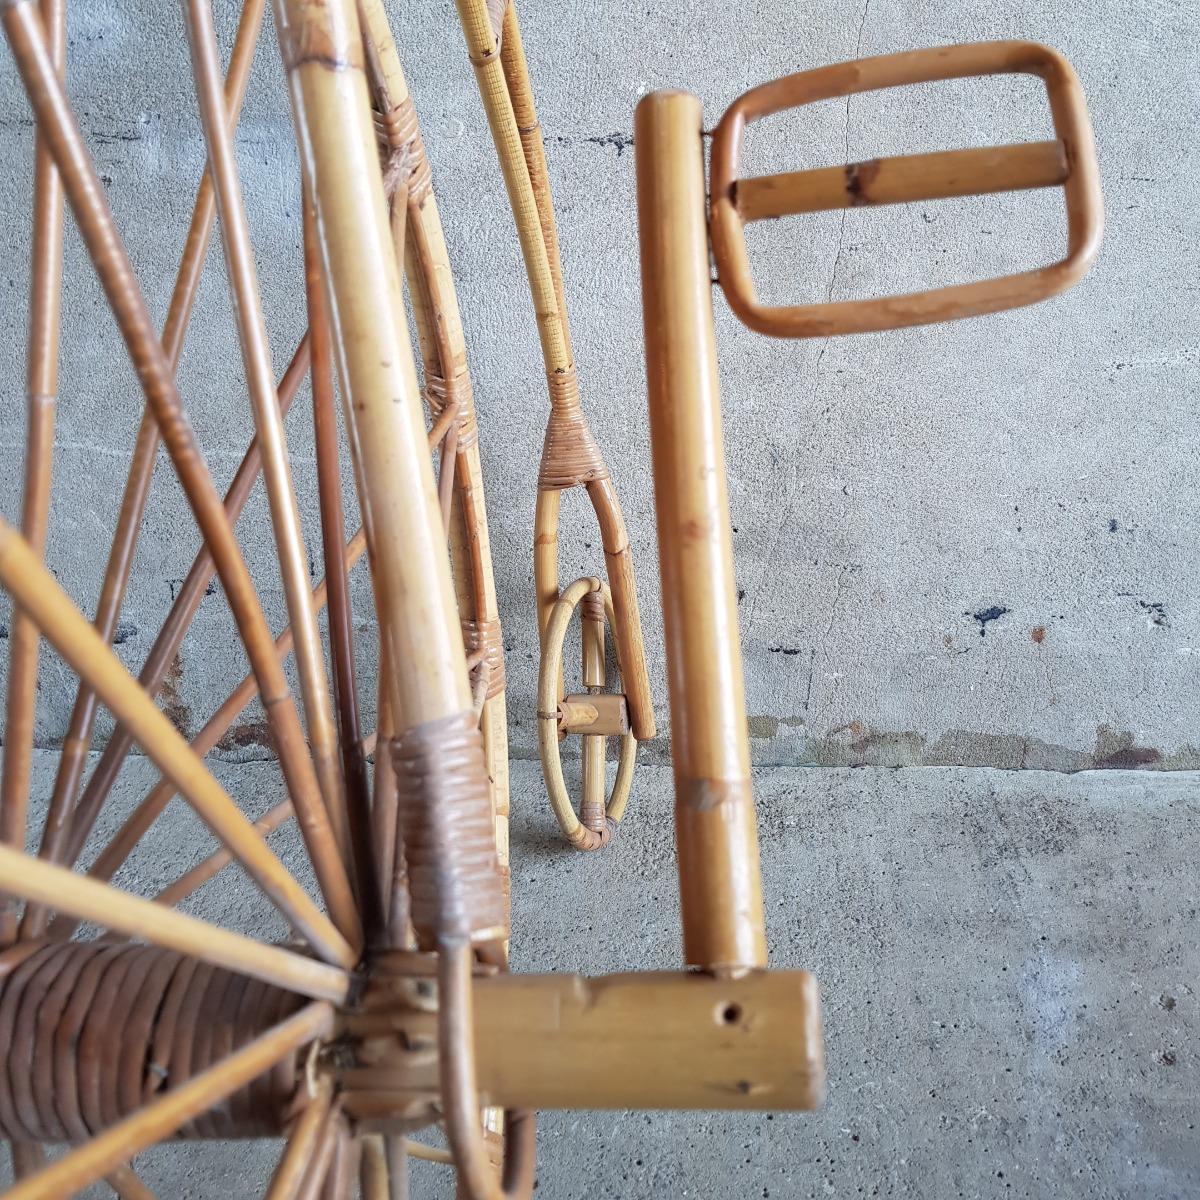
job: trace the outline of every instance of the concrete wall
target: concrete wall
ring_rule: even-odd
[[[744,330],[718,300],[718,322],[752,732],[761,762],[990,765],[1004,767],[1197,766],[1199,495],[1190,394],[1197,380],[1195,151],[1197,15],[1188,5],[928,4],[920,0],[747,4],[735,0],[619,6],[527,0],[522,7],[553,173],[583,392],[618,482],[637,555],[654,682],[664,698],[638,292],[631,110],[653,87],[686,86],[700,93],[712,121],[742,89],[780,74],[860,55],[969,39],[1028,36],[1060,47],[1080,70],[1096,124],[1107,205],[1107,240],[1095,273],[1070,296],[1030,309],[954,325],[824,342],[772,343]],[[532,755],[536,644],[529,543],[545,399],[530,306],[500,179],[449,0],[392,7],[426,134],[465,311],[507,635],[515,753]],[[85,132],[158,320],[165,310],[202,154],[177,7],[141,2],[74,6],[68,79]],[[1063,246],[1061,203],[1050,194],[791,219],[755,237],[762,292],[772,298],[842,298],[980,276],[1048,260]],[[93,606],[141,401],[73,232],[70,239],[51,563],[85,608]],[[1027,81],[996,80],[825,103],[755,131],[747,151],[751,170],[791,169],[906,151],[1043,137],[1049,123],[1038,87]],[[279,65],[268,35],[237,137],[279,370],[304,324],[295,157]],[[10,60],[0,70],[0,445],[0,512],[19,513],[31,122]],[[181,388],[216,477],[229,480],[251,426],[219,259],[211,254],[180,373]],[[166,463],[159,470],[119,640],[130,666],[139,665],[197,543]],[[207,599],[171,684],[172,711],[194,731],[245,668],[219,593]],[[277,623],[283,608],[260,491],[240,526],[262,591]],[[579,497],[568,498],[563,578],[597,569],[599,540]],[[303,395],[290,421],[297,479],[319,568],[310,423]],[[37,730],[40,745],[54,747],[70,710],[69,677],[47,658]],[[262,755],[255,715],[225,753]],[[363,578],[357,593],[369,656],[369,607]],[[220,0],[217,20],[230,32],[235,5]]]

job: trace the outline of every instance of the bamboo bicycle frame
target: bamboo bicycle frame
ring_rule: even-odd
[[[827,334],[958,317],[1040,299],[1077,281],[1096,256],[1102,219],[1094,150],[1078,80],[1058,54],[1024,42],[957,47],[870,59],[774,81],[739,98],[716,128],[707,190],[700,101],[686,92],[654,92],[637,106],[635,133],[646,357],[675,789],[684,971],[591,978],[508,974],[508,759],[503,648],[466,344],[424,145],[381,0],[272,0],[300,148],[307,331],[277,385],[232,140],[265,0],[246,0],[224,82],[208,0],[182,0],[208,157],[162,338],[157,336],[63,87],[63,0],[1,0],[4,25],[36,116],[26,475],[20,531],[0,521],[0,581],[14,600],[0,822],[0,1132],[10,1140],[21,1200],[61,1196],[104,1178],[120,1196],[148,1197],[129,1160],[162,1137],[287,1136],[266,1194],[274,1200],[349,1195],[357,1179],[367,1200],[406,1194],[407,1156],[452,1163],[470,1200],[524,1200],[534,1189],[534,1110],[546,1108],[815,1108],[824,1089],[817,982],[804,971],[768,972],[721,423],[709,248],[729,303],[749,326],[780,336]],[[518,225],[552,403],[539,474],[534,550],[540,640],[539,745],[553,812],[570,844],[586,851],[607,846],[631,796],[637,745],[655,730],[629,543],[609,470],[582,414],[542,138],[513,3],[457,0],[462,28]],[[914,296],[769,310],[756,301],[742,231],[744,222],[827,209],[1045,186],[1064,188],[1070,244],[1065,262],[1032,273]],[[44,565],[53,442],[63,199],[71,205],[147,399],[93,623],[87,622]],[[909,157],[739,180],[740,139],[754,119],[820,97],[1008,69],[1044,78],[1057,136],[1053,142]],[[205,466],[174,378],[214,216],[218,214],[255,435],[223,502]],[[161,436],[204,542],[136,680],[111,651]],[[211,578],[220,578],[252,669],[189,743],[154,702]],[[43,636],[80,678],[37,858],[25,856],[38,642]],[[267,713],[288,797],[252,823],[202,762],[255,696]],[[150,900],[114,889],[110,881],[175,794],[201,815],[221,846]],[[171,908],[237,861],[291,926],[301,946],[266,945]],[[325,580],[312,588],[282,422],[307,373],[310,377]],[[232,526],[262,471],[289,623],[272,639]],[[559,587],[556,538],[562,490],[585,488],[601,528],[606,572]],[[134,742],[163,775],[82,875],[72,871]],[[380,644],[377,729],[364,731],[347,573],[366,556]],[[297,817],[324,907],[309,896],[265,843],[268,833]],[[575,613],[582,619],[582,692],[567,694],[562,648]],[[119,726],[85,785],[82,774],[101,702]],[[582,737],[580,803],[572,802],[558,748],[569,734]],[[340,479],[350,472],[364,526],[347,540]],[[622,690],[605,690],[605,628],[613,637]],[[605,797],[606,738],[621,738],[616,782]],[[449,1152],[405,1136],[440,1121]],[[335,406],[339,393],[351,461],[340,463]],[[301,704],[289,694],[282,662],[295,654]],[[81,1143],[47,1166],[42,1143]],[[99,941],[69,940],[84,921],[106,931]],[[329,671],[316,614],[329,608]]]

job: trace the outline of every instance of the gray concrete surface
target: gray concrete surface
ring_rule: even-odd
[[[1195,143],[1200,15],[1190,2],[930,5],[912,0],[744,4],[729,1],[609,6],[528,0],[523,9],[553,171],[583,390],[620,486],[637,555],[651,663],[660,701],[664,693],[641,351],[631,133],[635,100],[652,87],[687,86],[701,94],[712,120],[745,87],[780,74],[854,56],[959,40],[1020,36],[1050,41],[1076,62],[1095,118],[1107,204],[1107,238],[1096,272],[1070,296],[1031,309],[945,327],[803,344],[767,342],[743,329],[717,305],[752,730],[762,763],[945,764],[1047,768],[1200,766],[1195,718],[1200,513],[1191,398],[1197,381]],[[533,321],[501,183],[449,0],[391,7],[433,161],[462,299],[479,404],[509,656],[514,752],[532,755],[535,639],[528,549],[544,401]],[[69,81],[90,144],[156,315],[163,316],[202,153],[177,6],[139,3],[82,5],[73,10]],[[770,297],[847,297],[984,275],[1048,260],[1061,249],[1061,204],[1050,194],[791,219],[761,232],[755,243],[761,290]],[[140,401],[94,282],[71,235],[52,564],[84,607],[93,605]],[[746,147],[750,170],[783,169],[906,151],[1043,136],[1049,125],[1038,86],[994,79],[825,103],[757,130]],[[277,57],[267,36],[238,138],[276,355],[281,369],[303,321],[295,154]],[[30,119],[10,60],[0,66],[0,324],[0,512],[18,512]],[[249,416],[218,255],[213,253],[180,372],[182,389],[215,475],[228,480],[246,438]],[[160,470],[124,616],[120,652],[137,665],[195,548],[178,489],[167,466]],[[242,663],[219,594],[206,603],[172,685],[172,711],[196,729]],[[261,494],[241,523],[260,588],[277,620],[283,613]],[[597,569],[597,537],[582,502],[568,498],[563,578]],[[71,699],[61,671],[48,661],[38,725],[40,745],[57,744]],[[290,422],[301,501],[310,525],[315,509],[311,437],[302,397]],[[221,30],[233,29],[233,0],[218,2]],[[250,714],[240,737],[253,748],[258,717]]]
[[[540,1119],[538,1195],[558,1199],[690,1197],[714,1199],[823,1197],[1185,1199],[1200,1194],[1200,1002],[1195,847],[1200,836],[1199,775],[922,770],[773,769],[756,776],[772,965],[813,969],[822,991],[829,1075],[828,1104],[816,1114],[557,1113]],[[513,774],[514,956],[519,969],[599,972],[680,965],[669,770],[649,767],[640,776],[627,824],[608,853],[584,856],[565,850],[555,832],[534,764],[518,763]],[[257,1197],[275,1159],[269,1143],[161,1148],[138,1159],[138,1171],[160,1197]],[[203,852],[187,810],[172,807],[122,881],[128,886],[159,886]],[[196,910],[232,926],[271,935],[250,885],[233,875],[197,896]],[[218,773],[257,810],[271,803],[279,783],[273,767],[224,765]],[[154,777],[136,761],[106,818],[114,823]],[[421,1167],[412,1192],[420,1200],[451,1195],[443,1169]],[[55,756],[38,755],[38,780],[48,785]]]

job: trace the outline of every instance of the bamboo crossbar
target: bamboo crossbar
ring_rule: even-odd
[[[349,967],[357,955],[269,848],[164,714],[136,684],[107,643],[84,618],[16,532],[0,520],[0,582],[39,625],[47,639],[82,677],[86,678],[119,722],[123,722],[151,759],[238,860],[290,922],[327,961]],[[34,897],[42,903],[54,903],[53,894]]]
[[[1068,179],[1069,170],[1062,141],[1054,141],[879,158],[843,166],[740,179],[735,184],[735,203],[739,215],[745,222],[849,207],[886,205],[1060,186]]]
[[[23,1181],[6,1193],[7,1200],[56,1200],[82,1190],[143,1149],[167,1137],[183,1125],[241,1087],[308,1042],[330,1032],[334,1012],[327,1003],[314,1003],[215,1065],[35,1175]]]

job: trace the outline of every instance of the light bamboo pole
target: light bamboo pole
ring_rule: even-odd
[[[370,545],[388,548],[369,557],[379,601],[377,617],[392,667],[388,674],[393,717],[398,731],[468,711],[471,699],[447,553],[421,415],[418,386],[407,329],[365,79],[358,17],[350,0],[335,0],[317,9],[294,0],[275,0],[276,22],[290,85],[304,167],[314,187],[346,419],[362,480],[361,502]]]
[[[313,1039],[329,1034],[334,1016],[329,1004],[313,1003],[304,1009],[131,1117],[127,1118],[6,1193],[7,1200],[57,1200],[82,1190],[142,1150],[171,1135],[183,1125],[233,1093]]]
[[[66,868],[36,860],[5,847],[0,847],[0,880],[16,894],[45,902],[53,898],[57,907],[127,937],[145,941],[307,996],[341,1003],[348,993],[350,978],[346,970],[276,946],[270,946],[79,875]]]
[[[340,767],[334,719],[321,639],[313,606],[305,546],[280,410],[276,397],[270,351],[248,223],[221,86],[216,39],[210,0],[186,0],[184,7],[196,91],[208,152],[210,174],[214,180],[226,267],[255,425],[262,452],[264,480],[307,724],[308,739],[332,829],[348,871],[351,862],[345,787]]]
[[[53,466],[53,448],[58,385],[63,223],[63,193],[53,159],[39,127],[35,134],[26,384],[27,422],[21,531],[38,557],[44,559]],[[39,634],[36,626],[20,609],[13,613],[10,627],[8,685],[5,708],[3,764],[0,768],[0,843],[25,849],[33,740],[36,717]],[[66,0],[42,0],[40,11],[55,71],[64,72],[66,41]],[[17,912],[9,897],[0,895],[0,949],[14,941],[18,927]]]
[[[136,1175],[129,1166],[123,1164],[108,1172],[105,1176],[105,1180],[121,1200],[155,1200],[154,1194]]]
[[[459,428],[470,436],[444,445],[455,448],[454,456],[444,455],[439,485],[454,483],[452,509],[439,497],[447,517],[454,580],[460,616],[500,640],[500,614],[495,584],[481,462],[461,315],[436,198],[430,186],[409,189],[408,179],[427,180],[429,168],[417,123],[412,117],[413,136],[405,148],[408,173],[393,197],[393,236],[404,230],[395,247],[407,277],[410,301],[422,356],[431,421],[430,442],[435,445]],[[508,743],[506,701],[502,685],[490,678],[480,720],[493,804],[498,859],[503,870],[509,867],[509,819]],[[411,111],[411,98],[381,0],[362,0],[359,6],[377,105],[385,114]],[[434,407],[434,388],[445,388],[445,404],[440,415]],[[494,670],[502,669],[502,655]]]
[[[134,557],[157,456],[159,432],[152,407],[147,404],[138,430],[93,622],[106,640],[113,640]],[[76,826],[91,824],[86,819],[76,822],[72,811],[93,733],[96,710],[96,696],[80,681],[61,751],[39,853],[58,863],[76,858],[79,849],[67,849],[87,837]],[[177,369],[212,230],[215,208],[212,180],[206,171],[197,188],[192,214],[163,329],[162,342],[172,373]],[[236,123],[242,106],[260,30],[265,0],[247,0],[239,20],[225,87],[231,122]],[[22,923],[21,937],[39,937],[46,913],[27,913]],[[109,756],[118,756],[114,746]]]
[[[77,609],[13,528],[0,520],[0,582],[39,625],[47,639],[82,678],[86,678],[117,719],[126,725],[151,759],[299,932],[306,936],[323,959],[349,967],[355,960],[355,952],[273,853],[163,713],[127,673],[113,651]],[[53,893],[33,897],[41,903],[53,902]]]
[[[69,807],[79,776],[79,771],[58,772],[38,856],[61,863],[77,861],[134,741],[125,729],[116,727],[88,781],[73,808]],[[207,550],[201,547],[139,672],[138,683],[148,695],[156,696],[214,574],[213,560]],[[257,479],[260,463],[257,439],[253,438],[224,497],[225,510],[231,523],[237,520]],[[281,379],[279,394],[281,410],[286,416],[308,366],[308,338],[305,334]],[[46,930],[50,912],[41,906],[27,907],[19,934],[24,941],[40,937]],[[94,693],[81,681],[77,696],[86,698],[88,710],[94,711]],[[85,736],[68,740],[74,749],[90,744],[90,726]],[[157,437],[157,425],[150,421]]]
[[[635,114],[635,137],[642,280],[652,448],[672,732],[676,826],[686,963],[718,973],[766,966],[767,956],[733,566],[731,533],[722,436],[709,267],[700,102],[683,92],[658,92],[641,100]]]
[[[333,1099],[330,1085],[327,1080],[318,1085],[318,1089],[297,1116],[288,1135],[283,1153],[269,1184],[265,1200],[294,1200],[309,1169],[310,1160],[330,1111]]]
[[[15,0],[3,8],[3,22],[36,117],[43,123],[79,229],[88,249],[197,522],[210,549],[252,667],[260,681],[260,693],[307,848],[323,894],[342,937],[355,946],[361,942],[361,928],[345,866],[338,853],[297,712],[274,647],[251,577],[182,407],[170,367],[157,338],[127,254],[114,225],[106,197],[48,53],[39,20],[30,0]]]

